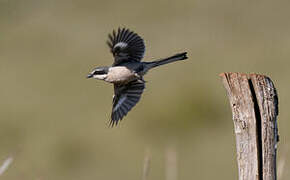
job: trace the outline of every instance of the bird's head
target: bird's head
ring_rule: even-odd
[[[99,67],[95,68],[92,72],[87,75],[87,78],[92,78],[96,79],[103,80],[107,77],[108,69],[110,68],[106,67]]]

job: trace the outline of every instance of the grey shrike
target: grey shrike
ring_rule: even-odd
[[[93,70],[86,78],[93,78],[106,81],[114,84],[114,89],[113,104],[111,116],[110,126],[117,125],[120,120],[137,104],[140,99],[142,94],[145,87],[145,82],[143,76],[151,69],[158,66],[181,60],[187,59],[186,52],[180,53],[167,58],[162,59],[150,62],[141,62],[142,57],[143,58],[145,50],[145,45],[143,39],[139,35],[128,29],[124,28],[120,29],[120,27],[117,32],[113,30],[112,34],[109,34],[109,39],[107,43],[114,57],[114,63],[110,66],[98,67]]]

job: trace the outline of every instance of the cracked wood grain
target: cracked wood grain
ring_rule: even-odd
[[[239,176],[239,180],[276,180],[276,151],[278,134],[277,129],[278,100],[275,88],[271,80],[266,76],[254,74],[249,75],[241,73],[222,73],[221,75],[222,81],[227,93],[232,111],[236,141],[237,156]]]
[[[261,133],[262,155],[263,159],[262,161],[263,167],[262,172],[263,170],[263,180],[276,180],[276,154],[278,138],[277,120],[278,110],[278,98],[276,90],[273,83],[270,78],[263,76],[264,75],[250,74],[250,78],[253,84],[260,112],[261,120]]]

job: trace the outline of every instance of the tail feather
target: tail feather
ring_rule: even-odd
[[[182,52],[184,53],[179,53],[177,54],[164,59],[161,59],[156,61],[150,62],[146,62],[147,67],[148,65],[148,69],[149,69],[162,65],[170,63],[177,61],[183,60],[187,59],[187,52]]]

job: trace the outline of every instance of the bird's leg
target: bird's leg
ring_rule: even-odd
[[[137,78],[138,82],[145,83],[147,82],[143,79],[143,77],[139,75],[135,77],[139,78],[138,79]]]
[[[137,73],[134,73],[134,75],[138,81],[142,82],[146,82],[143,80],[143,77]]]
[[[135,72],[134,75],[138,80],[139,81],[143,83],[145,83],[145,80],[143,78],[144,72],[143,74],[144,69],[144,65],[142,63],[141,65],[133,71]]]
[[[137,79],[141,79],[142,77],[142,76],[135,72],[134,75]]]

